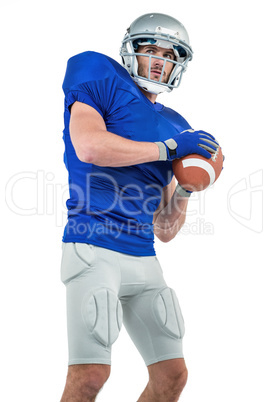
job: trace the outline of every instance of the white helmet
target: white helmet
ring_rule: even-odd
[[[120,54],[122,58],[122,63],[133,79],[141,88],[151,93],[158,94],[164,92],[171,92],[173,88],[177,88],[181,82],[182,74],[186,69],[188,62],[192,59],[193,53],[189,43],[189,38],[186,30],[180,22],[172,17],[163,14],[156,13],[152,14],[145,14],[135,20],[126,31],[120,50]],[[162,73],[158,81],[150,79],[151,73],[151,60],[155,55],[137,53],[138,46],[152,44],[156,46],[169,49],[173,49],[175,56],[175,60],[158,57],[156,58],[163,60],[164,64],[162,69]],[[148,77],[143,77],[138,74],[138,68],[137,55],[140,55],[149,57],[149,66]],[[161,82],[165,66],[167,61],[172,62],[174,66],[167,83]]]

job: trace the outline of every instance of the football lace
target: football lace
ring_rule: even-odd
[[[211,158],[213,162],[216,162],[217,157],[219,153],[219,148],[221,147],[218,147],[216,151]]]

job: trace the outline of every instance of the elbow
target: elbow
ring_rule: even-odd
[[[177,231],[165,233],[158,233],[157,236],[161,242],[166,243],[167,243],[174,239],[179,231],[180,229]]]
[[[181,229],[183,226],[185,222],[185,217],[179,222],[177,222],[177,224],[171,227],[166,228],[162,228],[158,227],[155,225],[154,230],[155,235],[157,236],[159,240],[165,243],[167,243],[174,239],[177,234]]]
[[[176,235],[176,233],[160,233],[162,234],[158,234],[157,236],[161,242],[166,243],[170,242]]]
[[[172,231],[167,229],[163,229],[157,228],[155,226],[155,230],[154,232],[157,237],[160,241],[164,243],[169,243],[167,242],[171,241],[175,236],[177,234]]]
[[[71,142],[77,157],[81,162],[91,164],[96,164],[96,162],[99,158],[99,156],[102,152],[101,146],[97,140],[96,142],[95,136],[89,135],[87,134],[89,133],[77,135],[77,133],[73,132],[70,131]]]
[[[77,157],[81,162],[90,164],[94,164],[94,156],[90,153],[80,152],[76,152]]]
[[[97,151],[93,146],[87,147],[88,146],[83,146],[81,147],[77,147],[75,150],[76,155],[79,160],[84,163],[92,164],[96,164],[97,159],[98,159],[97,155]]]
[[[161,242],[166,243],[170,242],[174,237],[168,236],[160,236],[159,238]]]

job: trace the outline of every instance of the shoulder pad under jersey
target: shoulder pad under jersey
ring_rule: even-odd
[[[86,82],[93,81],[97,81],[107,79],[113,79],[117,76],[133,85],[133,82],[127,71],[117,62],[111,58],[103,54],[91,51],[87,51],[79,54],[72,57],[68,60],[66,72],[63,84],[63,89],[65,93],[72,87]]]

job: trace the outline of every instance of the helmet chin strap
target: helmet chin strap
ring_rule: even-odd
[[[162,84],[156,82],[150,81],[150,82],[144,78],[140,76],[137,76],[133,77],[134,82],[140,87],[147,92],[157,95],[164,92],[170,92],[173,90],[167,86],[163,86]]]

